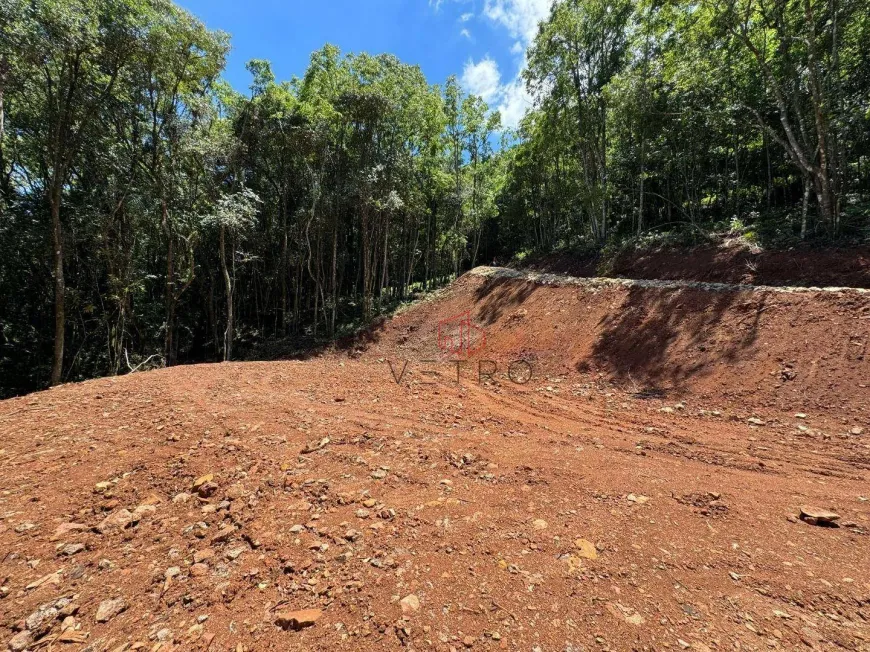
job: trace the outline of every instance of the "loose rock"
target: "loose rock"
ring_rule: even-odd
[[[403,615],[410,615],[419,611],[420,607],[419,597],[414,594],[409,594],[400,600],[400,605]]]
[[[121,509],[108,516],[99,524],[95,528],[99,533],[104,534],[122,530],[128,526],[133,521],[133,517],[130,511],[126,509]]]
[[[123,598],[118,598],[116,599],[106,600],[100,603],[95,618],[97,622],[102,623],[107,622],[127,609],[127,604]]]
[[[277,613],[275,623],[283,629],[297,631],[314,625],[322,616],[322,611],[319,609],[305,609],[305,610]]]
[[[27,630],[17,633],[13,638],[8,641],[8,647],[13,652],[21,652],[31,646],[34,642],[33,634]]]
[[[836,521],[840,520],[840,515],[828,510],[812,506],[805,505],[800,507],[800,518],[810,524],[832,527],[837,527]]]

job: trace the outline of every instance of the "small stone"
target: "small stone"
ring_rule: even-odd
[[[810,524],[817,525],[836,526],[836,521],[840,519],[840,515],[828,510],[806,505],[800,507],[800,518]]]
[[[31,646],[34,642],[33,634],[27,630],[17,633],[13,638],[8,641],[8,647],[13,652],[21,652]]]
[[[190,566],[189,572],[192,577],[201,577],[205,576],[208,572],[208,565],[201,563],[196,563]]]
[[[323,448],[330,443],[330,439],[326,437],[320,440],[315,440],[310,442],[303,447],[300,452],[302,454],[308,454],[314,452]]]
[[[60,570],[46,575],[32,582],[25,587],[26,591],[37,588],[45,584],[56,585],[61,582],[61,578],[62,570]]]
[[[355,517],[362,519],[367,519],[370,515],[370,514],[369,510],[360,508],[355,513]]]
[[[858,436],[862,435],[864,432],[864,428],[855,426],[850,431],[850,435]]]
[[[808,416],[804,413],[796,413],[794,416],[795,418],[800,419],[806,419],[807,417]]]
[[[54,534],[51,538],[51,541],[56,541],[64,537],[68,534],[72,532],[84,531],[88,529],[87,525],[76,523],[65,523],[58,526]]]
[[[228,488],[225,495],[226,499],[231,501],[240,499],[246,497],[246,491],[243,485],[236,483]]]
[[[157,632],[156,637],[157,641],[163,643],[170,642],[174,639],[174,635],[172,631],[167,628],[163,628]]]
[[[472,636],[468,635],[470,636],[465,636],[463,640],[463,645],[467,648],[471,648],[473,645],[475,640]]]
[[[146,505],[157,506],[163,502],[161,496],[155,493],[150,493],[139,505]]]
[[[132,521],[137,522],[143,519],[146,515],[153,514],[156,510],[156,506],[151,504],[141,504],[135,508],[132,514]]]
[[[297,631],[314,625],[322,616],[322,611],[319,609],[307,609],[303,610],[277,613],[275,623],[283,629]]]
[[[75,544],[69,544],[65,546],[61,549],[60,554],[67,556],[72,556],[86,549],[86,545],[79,543]]]
[[[546,529],[548,527],[548,523],[542,519],[536,519],[532,522],[532,526],[534,530],[538,531]]]
[[[182,504],[188,502],[192,498],[191,494],[184,492],[180,492],[173,497],[172,502],[175,504]]]
[[[32,632],[35,636],[40,637],[47,633],[50,629],[54,620],[58,615],[58,610],[50,604],[41,606],[37,611],[30,614],[25,620],[26,629]]]
[[[376,479],[383,479],[386,477],[387,473],[384,469],[377,469],[371,473],[371,478]]]
[[[193,556],[194,563],[197,564],[205,561],[214,557],[215,554],[213,550],[209,548],[204,549],[196,551]]]
[[[636,613],[625,617],[626,622],[635,626],[640,626],[644,624],[645,620],[640,614]]]
[[[108,491],[112,487],[112,483],[109,481],[102,481],[95,484],[94,493],[102,494]]]
[[[246,551],[246,547],[238,547],[230,550],[225,553],[226,557],[231,560],[236,560]]]
[[[212,539],[212,543],[219,543],[227,541],[236,531],[235,527],[231,525],[226,525],[219,530]]]
[[[627,501],[633,502],[637,504],[645,504],[650,499],[646,496],[642,495],[629,494],[627,497]]]
[[[101,523],[97,525],[95,529],[101,534],[105,534],[125,529],[132,521],[133,517],[130,511],[126,509],[120,509],[107,516]]]
[[[192,484],[192,489],[197,490],[202,486],[214,480],[214,475],[210,473],[199,477],[194,480]]]
[[[197,488],[197,493],[200,498],[209,498],[213,496],[219,488],[217,484],[213,482],[206,482]]]
[[[377,502],[375,499],[370,498],[364,501],[363,502],[363,506],[367,508],[372,508],[376,506]]]
[[[764,426],[765,422],[761,419],[757,417],[752,417],[746,420],[750,424],[758,426]]]
[[[127,609],[127,604],[123,598],[118,598],[116,599],[106,600],[100,603],[95,618],[97,622],[102,623],[107,622]]]
[[[420,607],[419,597],[414,594],[409,594],[400,600],[400,605],[403,615],[410,615],[419,611]]]
[[[593,560],[597,559],[598,557],[597,551],[594,545],[589,541],[581,538],[575,540],[574,545],[577,550],[577,555],[582,558]]]

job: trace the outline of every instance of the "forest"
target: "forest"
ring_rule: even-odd
[[[0,398],[60,383],[166,365],[281,355],[342,337],[404,301],[444,284],[473,266],[555,251],[604,251],[663,242],[693,242],[727,232],[764,247],[868,242],[870,230],[870,1],[858,0],[556,0],[527,53],[523,79],[535,103],[517,129],[504,129],[498,112],[450,78],[433,85],[419,67],[388,54],[345,53],[331,43],[313,53],[303,77],[277,81],[268,60],[249,61],[250,88],[235,89],[221,78],[232,40],[167,0],[0,0]]]

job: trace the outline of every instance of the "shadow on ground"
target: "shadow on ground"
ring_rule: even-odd
[[[773,306],[770,295],[759,295],[747,300],[745,295],[732,292],[666,291],[630,288],[620,307],[598,321],[599,334],[592,348],[591,356],[575,365],[578,371],[604,370],[617,379],[641,385],[635,390],[640,394],[653,396],[671,390],[684,391],[688,382],[696,377],[712,373],[714,365],[720,363],[734,364],[742,360],[757,342],[761,315]]]

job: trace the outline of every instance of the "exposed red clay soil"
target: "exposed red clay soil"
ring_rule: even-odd
[[[469,274],[446,290],[373,329],[355,349],[302,361],[189,366],[94,381],[0,402],[0,641],[33,650],[538,650],[870,650],[870,444],[867,347],[870,297],[858,294],[720,292],[619,287],[548,286]],[[467,311],[486,335],[486,349],[458,369],[437,346],[438,321]],[[802,504],[837,512],[839,528],[799,519]],[[533,376],[523,385],[504,375],[510,360],[529,360]],[[478,382],[476,362],[496,361],[495,377]]]
[[[663,249],[640,252],[630,251],[618,255],[607,273],[613,276],[636,279],[676,279],[760,285],[831,286],[870,288],[870,247],[799,249],[788,251],[762,250],[754,252],[743,246],[734,243],[718,245],[704,245],[689,249]],[[556,253],[524,262],[524,267],[539,271],[585,277],[600,276],[600,258]]]

